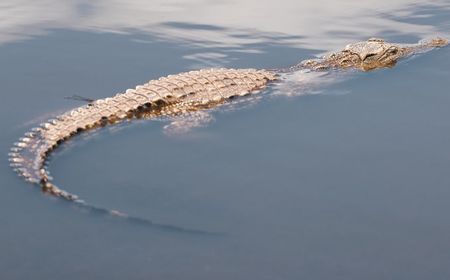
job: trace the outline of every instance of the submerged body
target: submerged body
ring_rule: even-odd
[[[212,108],[233,98],[258,92],[270,83],[281,79],[278,73],[307,69],[314,71],[347,68],[359,69],[365,71],[385,67],[392,67],[400,58],[429,49],[447,45],[448,41],[441,39],[435,39],[414,45],[403,45],[387,43],[380,39],[371,39],[367,41],[348,45],[343,50],[318,59],[304,61],[288,69],[272,70],[240,69],[215,69],[187,72],[158,79],[116,95],[114,97],[97,100],[56,117],[29,132],[11,149],[10,158],[11,166],[23,177],[28,181],[40,185],[44,191],[52,195],[80,203],[85,203],[76,196],[62,190],[52,183],[45,164],[48,156],[58,145],[78,133],[98,127],[118,122],[122,120],[145,117],[182,115],[189,112]]]

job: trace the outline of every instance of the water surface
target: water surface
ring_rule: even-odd
[[[402,62],[394,68],[367,73],[351,73],[331,83],[314,80],[314,86],[303,85],[289,93],[279,89],[268,89],[262,100],[238,110],[219,109],[213,112],[214,122],[181,135],[167,136],[163,129],[168,121],[141,121],[102,130],[70,141],[53,155],[50,168],[56,183],[96,205],[117,209],[159,223],[220,233],[215,235],[189,233],[104,217],[41,194],[38,189],[25,183],[8,168],[7,150],[25,131],[48,118],[81,104],[63,97],[76,94],[92,98],[102,98],[160,76],[210,66],[268,68],[289,65],[368,37],[378,36],[393,41],[411,43],[433,35],[450,36],[449,2],[397,0],[385,4],[378,1],[290,1],[263,4],[252,0],[223,2],[189,1],[72,1],[68,4],[52,0],[40,1],[3,1],[0,8],[0,80],[2,99],[0,106],[0,152],[4,156],[0,171],[2,195],[0,199],[0,279],[422,279],[450,279],[449,199],[450,135],[449,48],[434,51]]]

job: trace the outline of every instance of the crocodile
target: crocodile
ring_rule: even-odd
[[[135,87],[112,97],[96,100],[91,100],[86,104],[55,117],[32,129],[16,142],[9,153],[10,166],[22,177],[29,182],[40,186],[43,192],[85,206],[90,206],[76,195],[59,188],[53,183],[47,167],[48,156],[64,142],[75,135],[111,124],[115,124],[127,119],[154,118],[160,116],[182,116],[189,113],[216,107],[235,98],[258,93],[271,83],[282,82],[284,73],[291,73],[299,70],[316,71],[332,71],[336,69],[351,69],[363,71],[369,71],[380,68],[393,67],[400,59],[435,48],[443,47],[449,44],[448,40],[441,38],[437,38],[420,42],[416,44],[405,44],[389,43],[382,39],[374,38],[368,40],[347,45],[343,50],[326,55],[320,58],[305,60],[291,67],[279,69],[211,69],[192,71],[160,78]],[[124,213],[114,210],[110,210],[96,207],[108,214],[129,217]]]

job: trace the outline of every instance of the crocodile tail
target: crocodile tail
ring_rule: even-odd
[[[173,225],[157,223],[145,218],[129,215],[120,211],[92,205],[81,199],[76,195],[62,189],[54,184],[46,166],[47,155],[57,146],[49,146],[45,138],[42,134],[42,127],[37,127],[26,133],[11,149],[9,155],[9,159],[10,165],[16,173],[30,183],[40,187],[43,192],[71,203],[91,213],[106,216],[113,217],[137,224],[151,227],[156,229],[180,233],[205,234],[216,234],[214,233],[200,230],[190,229]]]

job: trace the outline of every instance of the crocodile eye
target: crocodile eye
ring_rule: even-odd
[[[398,54],[399,50],[397,47],[391,47],[386,50],[384,55],[382,56],[392,56]]]
[[[368,54],[364,57],[363,61],[364,60],[366,60],[371,58],[377,55],[378,54],[372,53]]]
[[[388,52],[390,54],[394,55],[398,53],[398,49],[396,48],[391,48],[393,49],[389,49]]]

